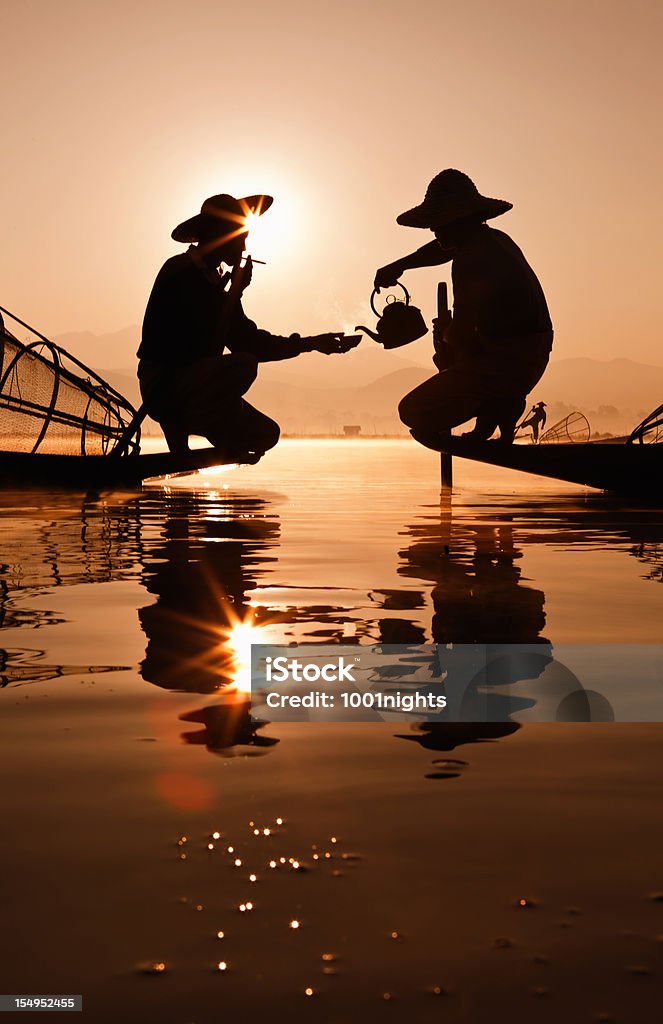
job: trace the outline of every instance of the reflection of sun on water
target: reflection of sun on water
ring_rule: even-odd
[[[225,644],[229,648],[232,661],[233,685],[236,690],[245,693],[251,693],[251,644],[257,640],[258,629],[253,625],[253,619],[250,617],[245,620],[238,620],[230,625],[225,632]]]

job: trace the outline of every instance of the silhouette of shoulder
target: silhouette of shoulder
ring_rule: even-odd
[[[483,224],[480,229],[463,244],[456,258],[462,261],[469,260],[504,266],[510,263],[519,264],[530,267],[522,251],[509,235],[498,229]]]
[[[171,281],[175,278],[191,273],[196,273],[197,269],[187,252],[183,252],[169,258],[162,266],[155,279],[155,283],[163,281]]]
[[[504,335],[542,332],[550,330],[552,326],[543,290],[535,273],[517,244],[505,232],[482,224],[459,248],[453,261],[452,276],[454,286],[455,306],[464,318],[469,317],[483,333]]]
[[[147,305],[143,322],[142,338],[138,353],[138,357],[164,360],[170,362],[182,362],[185,348],[190,357],[194,352],[199,358],[214,351],[213,336],[224,294],[213,285],[194,263],[187,252],[170,257],[158,271]]]

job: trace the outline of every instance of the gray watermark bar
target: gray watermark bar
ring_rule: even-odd
[[[13,995],[0,995],[0,1012],[39,1012],[43,1011],[60,1012],[82,1012],[82,994],[73,995],[51,994],[44,995],[26,994],[15,994]]]
[[[319,721],[323,722],[418,721],[441,723],[476,722],[663,722],[663,644],[552,644],[546,642],[526,644],[333,645],[253,645],[251,655],[251,715],[255,721]]]

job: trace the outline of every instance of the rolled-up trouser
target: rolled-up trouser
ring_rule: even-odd
[[[195,434],[207,438],[214,447],[231,451],[248,451],[263,452],[275,446],[279,440],[280,429],[277,423],[241,398],[257,378],[258,359],[248,353],[236,353],[228,355],[200,359],[191,364],[171,369],[155,361],[141,360],[138,370],[142,397],[149,415],[159,423],[167,434]]]
[[[506,419],[518,417],[524,409],[524,398],[540,380],[548,363],[553,336],[550,332],[517,338],[495,345],[494,349],[470,359],[461,357],[456,364],[425,381],[402,399],[399,405],[399,417],[413,432],[447,431],[477,416],[492,416],[498,423],[502,415]]]

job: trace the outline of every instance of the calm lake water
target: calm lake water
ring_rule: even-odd
[[[659,726],[533,725],[432,731],[384,724],[282,724],[253,728],[244,700],[228,701],[222,687],[240,681],[249,642],[385,643],[466,642],[659,644],[663,641],[663,518],[651,509],[618,507],[579,488],[456,461],[454,497],[440,504],[438,457],[408,441],[284,441],[256,467],[209,472],[128,492],[3,491],[1,716],[4,828],[0,843],[6,940],[0,960],[0,992],[82,992],[88,1020],[144,1019],[190,1022],[216,1021],[219,1010],[262,1016],[278,1002],[294,1019],[343,1020],[395,1015],[417,1020],[483,1020],[502,999],[513,1020],[558,1020],[563,999],[570,1021],[605,1012],[620,1020],[651,1020],[646,1006],[660,988],[663,917],[659,799],[662,759]]]

